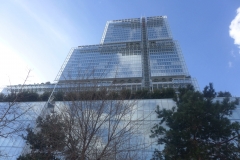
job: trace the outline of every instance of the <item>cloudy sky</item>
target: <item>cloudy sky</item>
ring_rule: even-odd
[[[81,45],[97,44],[99,43],[107,20],[123,19],[128,18],[137,18],[143,16],[153,16],[166,15],[172,32],[173,38],[179,42],[181,49],[186,61],[190,74],[197,79],[201,90],[211,81],[217,91],[229,91],[236,96],[240,96],[240,0],[213,0],[209,1],[191,0],[99,0],[39,0],[0,0],[0,87],[11,84],[19,84],[23,83],[29,70],[31,70],[30,75],[27,80],[28,84],[45,82],[49,81],[53,82],[62,64],[71,48]]]

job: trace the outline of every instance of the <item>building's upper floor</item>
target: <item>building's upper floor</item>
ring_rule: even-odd
[[[142,39],[142,28],[146,26],[147,35],[147,39],[150,40],[159,40],[172,38],[171,35],[169,27],[168,28],[167,17],[165,16],[154,16],[156,17],[138,18],[116,20],[108,21],[106,24],[101,41],[101,44],[108,43],[130,42],[141,41]]]

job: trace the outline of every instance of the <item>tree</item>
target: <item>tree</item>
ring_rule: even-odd
[[[149,99],[151,95],[150,96],[149,90],[143,89],[144,90],[140,90],[136,91],[134,96],[136,97],[134,98],[141,99]]]
[[[151,138],[157,138],[158,145],[164,145],[164,149],[160,151],[156,150],[153,156],[153,159],[169,159],[173,160],[182,159],[200,160],[211,159],[239,159],[240,156],[239,143],[240,134],[239,136],[240,124],[237,122],[231,122],[229,119],[239,100],[231,101],[228,97],[220,101],[214,101],[216,94],[212,84],[205,87],[203,92],[194,91],[193,87],[188,86],[187,88],[180,88],[179,91],[178,97],[175,97],[177,107],[173,107],[172,110],[168,110],[164,109],[156,111],[160,122],[153,127],[151,131],[152,133]]]
[[[1,93],[0,94],[0,102],[5,102],[6,96],[5,94]]]
[[[21,92],[15,95],[18,96],[17,101],[20,102],[29,102],[38,101],[39,99],[39,95],[35,92]]]
[[[50,95],[51,95],[51,92],[44,92],[43,94],[39,96],[39,99],[42,101],[47,101],[48,100]]]
[[[55,101],[63,101],[64,97],[64,93],[62,92],[58,92],[54,94]]]
[[[232,97],[231,93],[229,92],[224,91],[226,92],[219,91],[221,92],[218,92],[217,98],[218,97]]]
[[[175,90],[172,88],[162,88],[164,89],[158,90],[158,89],[153,91],[151,97],[152,98],[156,99],[167,98],[173,98],[175,95]]]
[[[60,115],[53,115],[49,116],[49,115],[44,118],[40,117],[36,120],[37,127],[36,129],[32,128],[28,128],[26,129],[27,133],[27,136],[23,136],[23,138],[26,142],[26,144],[30,146],[31,152],[25,155],[23,155],[19,156],[17,160],[24,160],[37,159],[54,160],[58,160],[57,156],[56,156],[58,152],[62,151],[64,147],[65,131],[65,127],[63,121],[61,121],[61,117],[58,116]]]

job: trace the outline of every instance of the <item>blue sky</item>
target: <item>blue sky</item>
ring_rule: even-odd
[[[175,0],[78,0],[80,1],[54,0],[48,1],[30,0],[13,1],[0,0],[0,86],[12,84],[22,84],[27,75],[28,70],[32,70],[26,83],[30,84],[50,81],[53,82],[62,64],[71,48],[81,45],[99,44],[107,20],[131,18],[137,18],[143,16],[153,16],[166,15],[172,32],[173,38],[179,42],[183,54],[190,74],[197,79],[201,90],[211,81],[217,91],[229,91],[236,96],[240,96],[240,0],[213,0],[209,1],[191,0],[183,0],[179,1]]]

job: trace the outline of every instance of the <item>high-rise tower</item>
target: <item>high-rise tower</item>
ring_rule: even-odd
[[[157,16],[155,17],[146,17],[139,18],[108,21],[105,28],[100,44],[94,45],[80,46],[71,50],[56,78],[61,83],[74,80],[80,81],[87,80],[89,81],[94,80],[98,80],[99,83],[104,82],[119,84],[124,84],[127,89],[136,90],[144,88],[149,89],[157,89],[169,87],[177,88],[180,86],[184,86],[188,84],[192,84],[197,88],[195,80],[191,78],[187,70],[183,56],[177,42],[172,39],[166,16]]]
[[[46,84],[19,86],[20,85],[11,86],[10,89],[16,92],[20,91],[21,89],[35,91],[39,92],[50,91],[54,88],[58,91],[69,90],[69,82],[79,83],[85,85],[96,83],[100,86],[110,87],[114,90],[129,89],[133,91],[144,89],[152,90],[164,88],[174,88],[183,87],[189,84],[193,85],[198,90],[198,86],[196,80],[189,75],[184,59],[177,41],[173,40],[171,35],[166,16],[158,16],[154,17],[146,17],[108,21],[105,28],[100,43],[101,44],[80,46],[71,49],[58,74],[57,75],[56,80],[58,85],[52,84]]]

